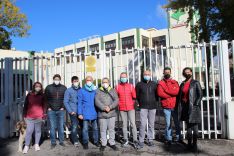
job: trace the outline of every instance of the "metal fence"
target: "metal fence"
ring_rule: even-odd
[[[76,49],[67,54],[65,50],[60,56],[56,54],[48,58],[46,57],[14,58],[1,59],[0,66],[0,86],[1,84],[0,106],[4,112],[0,117],[1,123],[7,125],[5,131],[0,133],[2,137],[11,135],[15,130],[14,126],[17,121],[22,119],[22,109],[24,100],[27,92],[31,90],[33,82],[40,81],[45,87],[52,82],[52,78],[54,74],[60,74],[63,82],[68,88],[71,84],[71,76],[77,75],[83,83],[86,76],[90,75],[94,77],[94,81],[97,86],[100,86],[100,80],[104,77],[109,77],[112,87],[116,86],[119,82],[119,76],[121,72],[127,72],[129,76],[129,82],[135,85],[141,80],[143,71],[147,69],[151,71],[151,76],[152,80],[157,81],[161,79],[163,75],[163,68],[167,66],[172,67],[172,75],[180,84],[183,80],[182,73],[182,69],[187,66],[193,68],[193,78],[199,80],[202,86],[204,94],[201,105],[201,110],[202,122],[199,127],[199,132],[202,138],[210,138],[226,137],[225,105],[230,91],[229,59],[228,55],[233,53],[233,42],[229,45],[227,41],[221,41],[213,43],[206,43],[167,47],[160,47],[137,49],[132,49],[101,51],[97,52],[77,53]],[[156,114],[155,135],[163,136],[164,120],[162,110],[158,109]],[[185,123],[181,124],[183,137],[186,137]],[[121,120],[118,116],[117,127],[117,134],[121,126]],[[137,126],[139,122],[139,114],[136,114]],[[228,48],[231,45],[232,49]]]

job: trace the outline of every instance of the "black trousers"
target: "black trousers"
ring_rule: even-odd
[[[198,131],[198,123],[192,123],[186,122],[187,126],[187,134],[188,144],[192,144],[193,142],[193,145],[197,145]],[[193,130],[193,134],[192,132]]]

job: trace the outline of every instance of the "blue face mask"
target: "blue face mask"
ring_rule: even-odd
[[[120,78],[120,80],[122,83],[126,83],[128,79],[126,78]]]
[[[144,75],[144,80],[149,81],[151,77],[146,75],[145,77]]]
[[[93,86],[92,85],[92,82],[90,81],[89,81],[85,84],[89,87]]]

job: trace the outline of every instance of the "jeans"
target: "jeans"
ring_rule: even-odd
[[[123,123],[123,135],[125,140],[128,140],[128,131],[127,133],[128,121],[127,123],[128,119],[129,119],[131,127],[132,127],[133,141],[137,141],[137,131],[135,121],[135,110],[132,110],[128,111],[120,111],[120,113]]]
[[[153,140],[154,138],[154,125],[155,119],[156,109],[140,109],[140,127],[139,138],[139,142],[143,143],[145,138],[145,131],[147,123],[147,119],[148,121],[148,131],[147,138],[149,142]]]
[[[78,115],[71,115],[70,113],[71,127],[71,138],[73,143],[79,142],[78,141],[78,126],[79,122],[77,116]]]
[[[62,143],[63,143],[64,139],[64,120],[65,110],[61,110],[55,111],[51,110],[49,111],[48,112],[48,116],[50,124],[50,136],[51,144],[56,144],[56,127],[58,130],[59,142]]]
[[[172,134],[173,130],[172,132],[171,121],[171,116],[172,116],[174,123],[176,131],[176,139],[178,142],[181,138],[181,133],[180,124],[178,118],[178,114],[176,110],[172,109],[163,109],[164,114],[166,122],[165,135],[165,139],[168,141],[172,141]]]
[[[97,120],[83,120],[83,125],[82,134],[82,138],[83,144],[88,144],[89,138],[89,125],[91,122],[92,129],[93,139],[94,143],[97,143],[99,138],[98,139],[99,135],[98,137],[98,131]]]
[[[31,141],[32,135],[35,129],[35,144],[39,144],[39,143],[41,136],[41,131],[42,121],[30,120],[28,120],[26,119],[27,128],[26,129],[25,144],[27,146],[29,146]]]
[[[104,119],[99,119],[100,131],[100,137],[102,138],[100,138],[102,146],[106,146],[107,144],[107,129],[109,133],[109,144],[111,145],[115,145],[115,119],[117,118],[113,117],[110,117],[112,118]]]

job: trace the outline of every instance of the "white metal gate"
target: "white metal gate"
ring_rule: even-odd
[[[230,79],[228,55],[228,41],[220,41],[213,43],[207,43],[186,45],[170,47],[160,47],[137,49],[114,50],[82,53],[77,53],[75,48],[70,54],[64,53],[60,55],[52,56],[48,58],[44,57],[17,58],[15,59],[9,58],[5,59],[1,59],[0,65],[1,87],[0,105],[1,109],[0,120],[0,126],[6,127],[6,131],[2,132],[0,137],[11,136],[15,130],[14,126],[17,121],[22,119],[22,107],[27,91],[31,90],[33,82],[40,81],[44,87],[52,82],[52,78],[54,74],[60,74],[63,82],[68,88],[70,85],[70,80],[72,76],[76,75],[83,81],[87,75],[93,75],[96,85],[99,85],[100,81],[103,77],[109,77],[113,87],[118,83],[120,73],[124,71],[128,73],[129,77],[129,82],[135,84],[140,81],[144,70],[151,70],[151,76],[152,80],[156,81],[161,79],[164,67],[168,66],[172,68],[172,75],[180,84],[183,80],[182,73],[182,69],[187,66],[192,67],[193,71],[193,77],[201,82],[202,87],[204,91],[204,95],[201,106],[202,123],[199,129],[202,138],[210,138],[226,137],[225,104],[230,96]],[[156,119],[156,134],[162,132],[164,128],[163,118],[158,111]],[[92,64],[92,67],[88,66],[87,58],[92,60],[96,60],[96,64]],[[184,123],[182,123],[182,133],[185,138],[186,132]],[[91,68],[96,71],[91,72],[87,71]],[[207,66],[207,61],[210,61],[210,67]],[[207,59],[208,53],[211,59]]]

